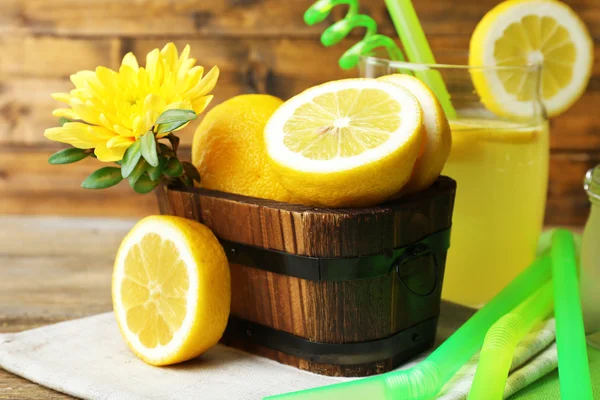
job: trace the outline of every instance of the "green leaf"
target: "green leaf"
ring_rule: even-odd
[[[199,173],[196,167],[192,164],[188,162],[183,162],[183,168],[185,172],[185,174],[195,181],[200,182],[201,178]]]
[[[61,150],[55,153],[49,157],[48,162],[53,165],[74,163],[83,159],[87,158],[90,154],[86,149],[72,148],[66,148],[68,149]]]
[[[179,137],[171,133],[167,137],[171,145],[174,152],[177,152],[179,145],[180,141]]]
[[[146,175],[144,175],[139,178],[135,184],[134,189],[137,193],[144,194],[149,192],[153,190],[159,183],[159,181],[153,181]]]
[[[82,182],[81,187],[88,189],[102,189],[110,187],[115,185],[119,183],[122,179],[120,168],[114,167],[104,167],[97,170],[91,174]]]
[[[152,166],[158,166],[158,156],[156,147],[156,143],[153,131],[149,131],[140,139],[141,143],[141,153],[145,160]]]
[[[156,131],[157,134],[161,134],[171,132],[176,130],[189,122],[190,121],[176,121],[178,122],[173,122],[169,123],[161,124],[158,125]]]
[[[64,126],[65,123],[72,122],[72,121],[64,117],[60,117],[58,121],[58,124],[59,122],[60,126]]]
[[[179,160],[176,158],[171,158],[166,165],[163,172],[168,176],[173,177],[178,177],[182,175],[183,173],[183,167]]]
[[[186,110],[177,109],[173,110],[168,110],[164,112],[157,118],[156,123],[156,133],[159,134],[171,132],[181,127],[186,124],[190,121],[196,119],[197,117],[196,113],[192,110]]]
[[[121,172],[123,178],[127,178],[131,173],[137,164],[141,156],[140,147],[140,141],[139,139],[129,146],[124,155],[122,161],[122,165]]]
[[[159,180],[167,163],[168,159],[162,156],[159,156],[159,165],[155,167],[150,166],[147,170],[149,176],[151,180],[155,181]]]
[[[183,121],[184,122],[188,122],[197,118],[196,114],[193,110],[175,109],[170,109],[172,110],[167,110],[162,113],[156,120],[156,124],[164,124]]]
[[[148,165],[145,159],[142,158],[141,157],[136,166],[129,176],[128,179],[130,185],[133,189],[138,180],[146,171],[148,167]]]

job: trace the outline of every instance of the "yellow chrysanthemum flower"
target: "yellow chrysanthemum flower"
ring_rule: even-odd
[[[219,74],[218,67],[213,67],[203,78],[203,67],[195,66],[196,60],[189,57],[190,47],[186,46],[180,56],[174,43],[169,43],[161,50],[155,49],[146,56],[146,67],[140,67],[135,56],[131,53],[126,54],[118,72],[105,67],[99,67],[94,71],[80,71],[70,77],[75,87],[70,93],[53,93],[53,98],[66,103],[71,107],[54,110],[53,115],[75,121],[66,123],[61,127],[47,129],[44,134],[48,139],[69,144],[80,149],[92,149],[99,160],[108,162],[121,160],[126,150],[133,142],[151,129],[159,115],[170,109],[179,109],[192,110],[197,114],[203,111],[213,98],[210,94],[215,85]]]

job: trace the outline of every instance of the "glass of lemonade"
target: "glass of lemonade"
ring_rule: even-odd
[[[460,65],[427,65],[393,61],[372,57],[365,57],[361,59],[360,72],[362,77],[376,77],[396,73],[411,74],[419,78],[425,69],[430,74],[440,74],[447,87],[456,115],[449,118],[452,132],[452,149],[443,174],[457,180],[457,189],[453,219],[451,246],[446,265],[442,295],[444,299],[473,307],[481,307],[534,260],[538,238],[542,228],[547,190],[549,154],[549,137],[547,117],[541,101],[540,83],[541,79],[541,67],[533,65],[510,67],[472,67]],[[515,81],[511,88],[520,100],[519,116],[502,113],[502,99],[494,97],[493,113],[479,96],[472,81],[492,75],[506,77]]]

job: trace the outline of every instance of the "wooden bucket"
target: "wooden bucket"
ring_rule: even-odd
[[[421,193],[379,206],[365,209],[319,209],[201,189],[160,187],[157,191],[161,213],[194,219],[210,227],[221,242],[230,262],[232,285],[231,315],[222,343],[316,373],[339,376],[364,376],[388,371],[433,345],[440,306],[441,291],[456,185],[450,178],[440,177],[431,188]]]

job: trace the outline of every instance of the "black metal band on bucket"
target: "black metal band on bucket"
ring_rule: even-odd
[[[389,254],[379,254],[349,258],[324,258],[310,257],[221,240],[230,263],[239,264],[268,271],[313,281],[340,281],[373,278],[386,275],[394,268],[398,272],[401,266],[414,259],[422,257],[432,257],[435,265],[436,274],[440,274],[439,265],[444,265],[437,258],[448,250],[450,243],[450,228],[429,235],[415,243],[394,250]]]
[[[372,363],[390,359],[396,357],[407,359],[429,348],[434,342],[437,323],[437,318],[431,318],[386,338],[371,341],[339,344],[333,343],[314,342],[292,334],[232,316],[231,315],[223,337],[225,344],[237,340],[265,347],[316,363],[339,365],[354,365]]]

